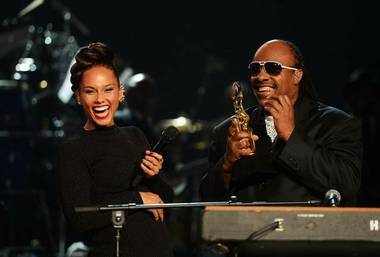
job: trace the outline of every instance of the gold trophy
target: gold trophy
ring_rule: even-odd
[[[234,117],[237,120],[236,127],[237,132],[245,131],[251,134],[252,130],[250,126],[249,125],[250,116],[245,112],[242,101],[243,101],[243,92],[242,88],[239,83],[239,82],[235,81],[232,85],[232,100],[235,114]],[[250,141],[251,154],[254,154],[253,149],[252,151],[254,144],[252,137],[249,141]]]

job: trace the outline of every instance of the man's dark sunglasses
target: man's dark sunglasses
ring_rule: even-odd
[[[250,76],[257,76],[260,72],[262,67],[264,67],[267,74],[274,76],[281,74],[282,69],[287,69],[297,71],[295,70],[299,70],[296,68],[283,65],[281,63],[273,61],[253,61],[248,65],[249,73]]]

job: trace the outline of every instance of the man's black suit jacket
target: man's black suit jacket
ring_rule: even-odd
[[[208,201],[217,201],[228,200],[231,195],[236,195],[239,201],[295,201],[324,200],[326,192],[330,189],[336,189],[342,194],[342,205],[355,205],[357,193],[359,189],[361,180],[362,152],[361,123],[356,118],[338,109],[304,97],[295,104],[295,128],[287,143],[277,139],[273,144],[266,133],[263,108],[259,107],[253,107],[246,109],[251,118],[250,123],[254,134],[258,135],[259,139],[256,143],[256,151],[254,155],[242,158],[234,164],[230,186],[225,188],[223,177],[223,157],[225,153],[227,138],[227,133],[232,117],[229,118],[214,128],[209,153],[209,167],[201,182],[200,192],[203,200]]]

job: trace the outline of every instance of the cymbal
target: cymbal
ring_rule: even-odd
[[[166,119],[158,121],[157,126],[161,129],[163,129],[170,126],[174,126],[175,127],[181,132],[193,133],[204,130],[207,126],[207,124],[203,121],[193,121],[190,119],[184,116],[179,116],[179,117],[171,119]]]

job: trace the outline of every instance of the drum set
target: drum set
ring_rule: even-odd
[[[75,25],[70,18],[69,11],[56,1],[33,1],[15,16],[4,20],[1,24],[0,31],[0,100],[1,104],[0,113],[0,167],[0,213],[2,218],[0,236],[0,256],[2,247],[8,247],[7,256],[35,251],[58,252],[59,241],[64,237],[62,229],[63,221],[61,215],[56,193],[54,173],[57,146],[67,135],[77,130],[82,122],[82,117],[73,102],[71,89],[66,85],[70,66],[76,52],[79,48],[78,37],[74,36],[71,29]],[[58,12],[63,15],[51,22],[49,15]]]

